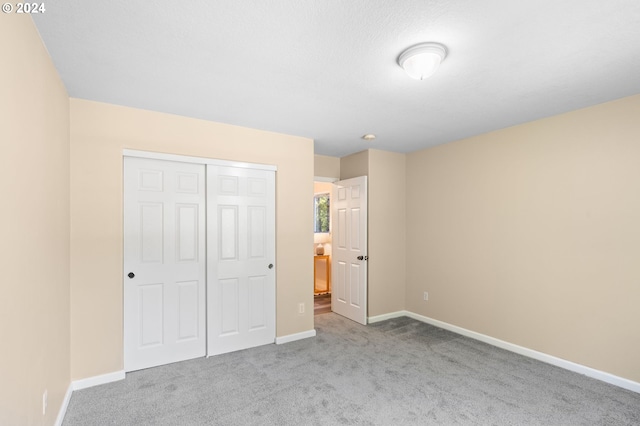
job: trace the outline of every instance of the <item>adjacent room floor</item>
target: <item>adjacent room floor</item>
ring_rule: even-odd
[[[314,298],[314,315],[317,315],[331,312],[331,296],[330,292],[325,294],[315,295]]]

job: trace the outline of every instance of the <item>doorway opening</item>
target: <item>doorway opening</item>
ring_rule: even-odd
[[[318,315],[331,312],[331,255],[332,251],[331,242],[331,200],[332,182],[314,181],[314,196],[313,200],[314,210],[314,243],[313,247],[314,265],[314,315]]]
[[[314,249],[314,294],[331,293],[331,311],[364,325],[367,325],[367,263],[368,259],[367,248],[367,216],[368,205],[367,176],[360,176],[329,183],[325,187],[323,182],[316,179],[316,194],[314,198],[315,214],[314,238],[318,239]],[[329,211],[323,213],[320,207]],[[323,238],[331,243],[321,242]]]

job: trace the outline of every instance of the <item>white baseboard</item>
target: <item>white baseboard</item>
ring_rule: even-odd
[[[404,316],[408,316],[408,315],[407,311],[396,311],[398,312],[394,312],[380,315],[371,317],[368,317],[367,321],[369,324],[387,320]]]
[[[91,377],[74,381],[70,383],[66,392],[55,422],[55,426],[61,426],[63,422],[73,391],[87,388],[120,380],[125,378],[125,371],[119,371],[98,376]]]
[[[409,317],[422,322],[430,324],[479,341],[534,359],[571,371],[626,389],[640,394],[640,383],[582,365],[547,354],[514,344],[441,321],[408,311],[398,311],[391,313],[377,316],[369,318],[369,323],[372,323],[403,316]]]
[[[282,344],[304,339],[316,336],[316,329],[306,331],[280,337],[276,337],[275,344]]]
[[[74,381],[72,383],[73,391],[78,390],[100,385],[125,379],[125,371],[124,370],[91,377]]]
[[[73,385],[69,384],[60,408],[55,422],[55,426],[62,426],[63,421],[70,401],[73,390]]]

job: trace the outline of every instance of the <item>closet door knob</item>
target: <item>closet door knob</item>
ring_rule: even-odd
[[[273,264],[269,264],[268,267],[270,269],[271,269],[275,266]]]
[[[133,272],[129,272],[127,276],[131,279],[135,277],[135,274]]]

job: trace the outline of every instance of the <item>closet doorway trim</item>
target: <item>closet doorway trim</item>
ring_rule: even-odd
[[[214,165],[228,167],[246,168],[253,169],[273,171],[277,171],[277,166],[258,163],[242,162],[208,158],[204,157],[186,156],[180,155],[128,149],[123,149],[123,156],[171,161],[201,164]]]

